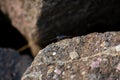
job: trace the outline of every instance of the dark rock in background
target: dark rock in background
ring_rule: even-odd
[[[119,7],[120,9],[120,1],[118,0],[33,0],[0,0],[0,8],[4,13],[8,14],[15,28],[19,30],[26,38],[28,41],[30,47],[31,47],[33,55],[37,55],[36,54],[39,50],[41,46],[45,46],[54,41],[57,41],[57,37],[62,35],[68,37],[68,36],[73,37],[73,36],[87,34],[91,32],[99,30],[104,32],[105,31],[109,31],[109,29],[113,31],[117,29],[118,30],[120,30],[120,27],[118,26],[115,27],[114,25],[119,24],[120,20],[120,15],[119,17],[120,12]],[[104,31],[104,26],[107,29],[105,30]],[[112,26],[112,29],[108,27]],[[100,28],[95,28],[98,27]],[[95,29],[97,30],[92,30]],[[102,25],[102,29],[101,27]]]
[[[12,49],[10,49],[0,48],[0,80],[20,80],[21,77],[24,72],[29,65],[31,64],[32,60],[28,55],[21,55],[23,56],[19,55],[19,53]]]
[[[96,32],[100,29],[103,29],[101,32],[105,30],[106,28],[108,32],[109,31],[109,27],[112,25],[114,28],[117,23],[120,23],[120,15],[119,17],[120,12],[119,7],[120,9],[120,1],[116,0],[42,0],[43,4],[43,5],[41,9],[41,13],[38,20],[37,21],[38,35],[40,36],[38,42],[40,44],[46,45],[52,42],[56,39],[56,36],[63,35],[71,36],[84,35],[90,33],[89,31],[91,28],[94,30],[91,32],[96,31]],[[120,26],[116,26],[118,27],[116,28],[120,30]],[[100,27],[104,26],[104,28],[102,28]],[[93,29],[95,28],[97,29],[95,30]],[[91,27],[95,27],[93,28]],[[100,25],[102,26],[99,26]]]
[[[23,76],[21,80],[120,80],[120,32],[107,32],[105,33],[93,33],[85,36],[77,37],[71,39],[67,39],[60,41],[56,43],[53,43],[49,45],[38,53],[30,67],[27,69]]]

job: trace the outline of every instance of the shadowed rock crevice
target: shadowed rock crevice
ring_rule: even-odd
[[[13,27],[10,20],[7,15],[4,15],[0,10],[0,47],[8,48],[12,48],[17,50],[27,44],[27,42],[23,36]]]
[[[57,1],[53,0],[43,0],[43,5],[41,9],[41,12],[39,18],[37,22],[38,32],[40,37],[37,39],[39,39],[37,43],[42,45],[45,46],[53,42],[56,42],[57,40],[57,36],[65,36],[72,37],[84,35],[94,32],[99,32],[116,31],[120,31],[120,25],[119,27],[120,18],[119,13],[120,15],[120,9],[119,11],[120,5],[120,1],[116,1],[112,0],[107,1],[99,0],[100,1],[94,0],[95,1],[91,0],[72,0],[74,1],[66,0],[62,1],[62,0]]]

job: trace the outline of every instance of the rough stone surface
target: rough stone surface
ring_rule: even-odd
[[[20,80],[20,79],[22,75],[25,71],[27,67],[31,64],[32,60],[29,56],[25,55],[21,56],[20,54],[19,56],[19,53],[12,49],[6,49],[0,48],[0,80]]]
[[[107,32],[105,33],[92,33],[88,35],[79,37],[76,37],[71,39],[67,39],[60,41],[56,43],[53,43],[49,45],[45,48],[41,50],[35,58],[33,62],[23,75],[21,80],[120,80],[120,32]]]
[[[106,28],[108,28],[112,25],[114,25],[120,22],[120,15],[119,17],[120,11],[120,1],[118,0],[0,0],[0,8],[4,13],[8,14],[11,20],[13,25],[25,36],[29,43],[29,45],[31,48],[33,52],[33,55],[37,55],[36,54],[40,48],[41,45],[45,46],[52,42],[57,40],[58,36],[64,35],[65,36],[71,36],[85,34],[87,30],[91,29],[91,27],[97,24],[103,24],[102,26],[104,26],[105,25]],[[111,25],[108,27],[106,27],[106,26],[107,25]]]

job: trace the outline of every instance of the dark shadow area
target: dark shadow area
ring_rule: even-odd
[[[13,27],[10,20],[7,15],[3,14],[0,10],[0,47],[5,48],[12,48],[16,50],[17,50],[22,47],[26,45],[27,43],[27,42],[23,36]],[[30,52],[31,54],[30,49],[26,49],[26,50],[21,52],[21,54],[27,54],[31,55]]]
[[[100,23],[102,24],[99,23],[97,24],[95,24],[92,26],[91,27],[88,31],[88,33],[98,32],[103,33],[109,31],[109,32],[114,31],[120,31],[120,23],[113,24],[113,25],[104,24]]]
[[[120,1],[112,0],[99,0],[95,1],[91,0],[72,0],[74,1],[66,0],[62,1],[62,0],[57,1],[53,0],[43,0],[44,2],[41,12],[41,14],[39,18],[37,23],[38,27],[38,33],[39,35],[38,44],[43,46],[44,47],[49,44],[53,42],[59,41],[57,37],[61,37],[61,39],[78,36],[84,35],[95,32],[99,32],[116,31],[120,31],[120,10]],[[56,4],[53,4],[54,3]]]

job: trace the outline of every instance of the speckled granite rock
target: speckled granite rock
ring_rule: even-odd
[[[120,32],[107,32],[105,33],[93,33],[85,36],[77,37],[71,39],[67,39],[60,41],[56,43],[53,43],[49,45],[38,53],[30,67],[27,69],[23,76],[21,80],[120,80]]]
[[[29,56],[25,55],[23,56],[19,55],[19,53],[12,49],[6,49],[0,48],[0,80],[20,80],[20,79],[22,75],[25,71],[27,67],[31,64],[32,60]]]
[[[13,25],[25,36],[29,43],[29,45],[31,48],[33,52],[33,55],[37,55],[36,54],[39,50],[41,45],[45,46],[52,42],[57,40],[57,36],[65,35],[66,36],[74,36],[84,34],[86,33],[86,31],[97,24],[104,24],[101,26],[104,26],[105,24],[106,29],[107,28],[111,27],[108,25],[115,25],[115,24],[120,22],[120,15],[119,17],[120,11],[120,1],[118,0],[0,0],[0,8],[3,12],[8,14],[11,20]],[[107,24],[109,27],[106,27]],[[100,26],[99,26],[100,28],[102,27]]]

